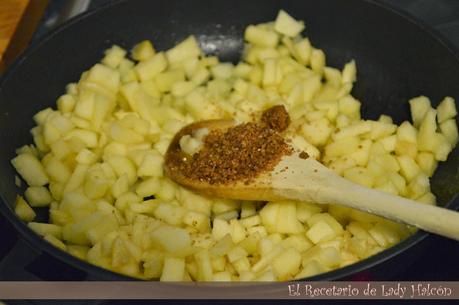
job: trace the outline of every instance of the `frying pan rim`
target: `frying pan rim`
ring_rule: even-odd
[[[46,241],[40,236],[34,232],[22,221],[15,215],[13,211],[6,202],[3,194],[0,194],[0,212],[13,226],[24,239],[30,244],[39,249],[40,253],[44,252],[87,273],[90,280],[92,275],[102,276],[102,279],[119,280],[138,280],[138,279],[108,270],[79,259],[55,247]],[[337,280],[365,270],[383,263],[392,258],[418,244],[429,236],[429,233],[422,231],[418,231],[401,242],[385,250],[365,259],[348,266],[307,278],[310,281]],[[56,28],[45,34],[43,38],[33,43],[17,57],[4,74],[0,76],[0,93],[3,89],[3,86],[14,73],[29,56],[59,33],[74,25],[84,21],[89,16],[100,14],[113,7],[129,0],[116,0],[78,15],[61,24]],[[438,31],[416,17],[406,11],[402,11],[387,3],[383,3],[378,0],[359,0],[362,2],[376,6],[391,13],[412,24],[442,46],[459,62],[459,49],[455,46]],[[446,203],[445,207],[450,208],[455,198]]]

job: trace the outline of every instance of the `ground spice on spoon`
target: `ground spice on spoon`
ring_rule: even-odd
[[[212,130],[204,139],[204,146],[200,151],[186,158],[186,162],[180,162],[178,170],[187,178],[194,179],[211,184],[226,184],[237,181],[248,183],[262,172],[271,171],[283,156],[293,154],[293,150],[286,142],[281,134],[288,126],[290,122],[290,118],[284,106],[274,106],[264,112],[260,123],[247,123],[235,126],[225,130]]]

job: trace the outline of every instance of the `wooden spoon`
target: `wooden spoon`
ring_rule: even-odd
[[[415,226],[426,231],[454,239],[459,241],[459,213],[440,207],[420,203],[394,195],[361,186],[343,178],[314,159],[310,158],[301,158],[298,151],[288,156],[284,156],[271,172],[262,173],[247,184],[241,181],[229,184],[211,184],[184,176],[175,164],[184,158],[184,154],[180,148],[179,142],[182,136],[187,135],[200,128],[215,129],[227,129],[236,123],[231,120],[213,120],[194,123],[187,126],[177,133],[170,145],[166,154],[165,165],[165,172],[171,179],[184,186],[206,195],[230,199],[243,200],[269,201],[278,200],[294,200],[324,204],[338,204]]]

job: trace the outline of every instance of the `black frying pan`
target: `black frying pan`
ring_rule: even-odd
[[[459,53],[435,32],[427,28],[421,23],[376,2],[360,0],[327,0],[323,1],[279,0],[222,1],[208,0],[192,1],[180,0],[132,1],[120,1],[74,19],[53,32],[19,58],[2,79],[0,85],[0,191],[1,198],[0,210],[4,217],[8,218],[23,238],[37,251],[47,253],[87,273],[89,279],[127,279],[127,277],[104,270],[81,261],[55,248],[31,231],[15,216],[12,208],[16,194],[20,191],[14,184],[15,172],[10,163],[16,148],[32,141],[29,131],[33,126],[32,116],[40,109],[54,106],[57,98],[62,94],[67,83],[78,80],[80,74],[100,59],[104,50],[114,44],[118,44],[128,49],[141,40],[151,39],[157,49],[168,49],[191,34],[196,35],[205,51],[219,56],[224,61],[238,61],[243,47],[243,30],[247,25],[274,20],[279,9],[283,9],[306,22],[306,34],[315,46],[325,50],[328,65],[339,67],[351,59],[356,59],[358,67],[358,81],[352,93],[363,102],[363,117],[374,119],[381,114],[391,115],[398,123],[409,118],[407,99],[424,94],[430,97],[435,105],[447,94],[459,100]],[[372,279],[387,279],[396,271],[407,265],[418,252],[425,251],[427,233],[419,232],[395,246],[366,260],[338,270],[316,276],[310,280],[356,279],[366,272],[371,272]],[[459,189],[459,153],[456,147],[447,162],[441,163],[432,181],[432,187],[440,205],[452,207],[459,205],[459,200],[454,198]],[[41,220],[46,220],[47,211],[40,211]]]

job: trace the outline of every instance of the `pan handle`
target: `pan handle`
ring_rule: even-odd
[[[7,280],[11,281],[18,280],[40,280],[40,278],[32,273],[25,268],[35,260],[41,253],[29,246],[24,240],[18,239],[14,245],[8,252],[0,261],[0,280]]]

